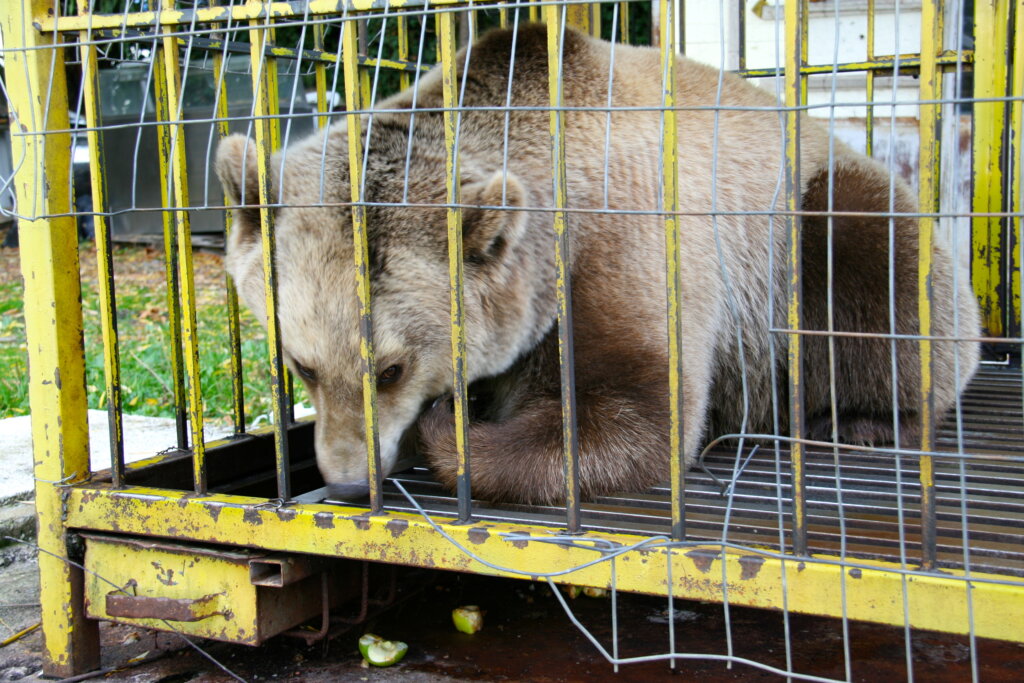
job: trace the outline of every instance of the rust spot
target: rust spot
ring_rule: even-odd
[[[330,529],[334,528],[334,515],[327,512],[322,512],[314,514],[314,523],[317,528],[324,529]]]
[[[849,574],[852,578],[859,579],[862,577],[862,571],[858,568],[850,568]]]
[[[218,598],[220,594],[211,594],[198,599],[176,599],[161,597],[126,595],[111,593],[106,596],[106,611],[109,616],[126,618],[161,619],[183,622],[197,622],[215,615],[227,615],[224,611],[207,612],[206,607]]]
[[[486,528],[478,527],[468,529],[468,538],[471,543],[479,545],[485,542],[489,537],[489,532]]]
[[[739,561],[741,568],[741,580],[748,580],[757,576],[765,561],[763,557],[755,555],[740,556]]]
[[[529,541],[522,539],[518,539],[516,540],[512,540],[510,541],[513,546],[519,549],[524,549],[529,546]]]
[[[804,571],[807,565],[803,562],[799,562],[797,566],[797,571],[800,572]]]
[[[275,513],[280,521],[284,522],[288,522],[296,518],[298,511],[294,509],[288,508],[280,508],[275,510]]]
[[[243,521],[248,524],[253,525],[261,525],[263,522],[258,510],[253,506],[247,506],[243,516]]]
[[[62,385],[59,367],[55,369],[54,376],[54,382],[57,389],[61,391]]]
[[[391,519],[386,524],[386,529],[392,534],[393,538],[398,538],[405,532],[409,525],[407,520],[401,519]]]
[[[699,571],[706,574],[710,571],[712,564],[718,557],[718,553],[713,551],[698,549],[694,549],[685,554],[692,560]]]
[[[363,530],[368,530],[370,527],[370,521],[366,515],[362,515],[356,516],[350,518],[358,529]]]
[[[214,522],[218,521],[221,512],[223,508],[221,505],[212,504],[205,507],[211,518]]]
[[[168,586],[178,585],[174,578],[174,569],[164,568],[158,561],[150,562],[157,572],[156,579],[161,583]]]

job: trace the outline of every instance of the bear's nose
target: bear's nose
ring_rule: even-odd
[[[328,496],[333,499],[338,499],[347,502],[359,502],[363,501],[369,497],[369,485],[367,480],[363,481],[343,484],[327,484]]]

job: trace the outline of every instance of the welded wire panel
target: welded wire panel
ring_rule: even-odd
[[[117,12],[59,16],[70,3],[16,2],[5,8],[5,92],[11,103],[30,326],[37,449],[38,470],[44,548],[66,552],[61,506],[65,485],[86,477],[80,319],[72,219],[94,217],[98,240],[101,351],[113,471],[72,495],[101,492],[135,522],[153,500],[213,518],[186,490],[209,494],[239,529],[288,500],[272,533],[245,536],[267,550],[345,553],[372,542],[401,561],[464,570],[500,542],[522,553],[512,575],[544,576],[553,560],[532,541],[470,535],[461,550],[441,543],[451,521],[551,530],[552,546],[613,545],[602,533],[652,544],[601,559],[601,581],[667,595],[671,644],[661,658],[706,656],[675,649],[676,586],[697,576],[723,604],[726,661],[736,662],[729,606],[762,561],[781,572],[763,605],[783,610],[788,675],[800,648],[788,616],[816,598],[844,622],[840,646],[848,679],[852,654],[847,622],[859,607],[856,581],[877,565],[898,588],[888,623],[903,623],[908,677],[912,677],[913,586],[941,579],[966,593],[967,618],[936,626],[976,633],[971,595],[1024,591],[1024,389],[1020,367],[1020,143],[1022,73],[1017,55],[1024,12],[1011,2],[976,3],[972,49],[962,3],[925,2],[891,12],[807,1],[684,3],[245,2],[167,3],[156,13],[127,2]],[[501,483],[537,476],[536,452],[491,448],[481,435],[515,423],[487,401],[525,390],[477,372],[495,359],[475,339],[491,321],[483,315],[517,291],[482,292],[481,265],[507,251],[521,220],[543,228],[544,246],[531,254],[549,276],[543,400],[523,401],[554,416],[540,428],[522,427],[506,444],[558,442],[544,452],[557,490],[546,504],[500,503],[480,494],[484,457],[522,458]],[[131,378],[117,370],[150,343],[166,347],[166,365],[143,367],[164,389],[149,397],[177,421],[174,448],[145,465],[123,465],[122,413],[132,410]],[[117,240],[149,234],[162,249],[161,332],[142,340],[125,335]],[[862,220],[889,230],[862,295],[888,290],[888,301],[871,325],[844,325],[836,245]],[[666,433],[646,455],[662,465],[657,486],[591,491],[594,435],[622,417],[649,430],[624,436],[618,455],[633,456],[656,428]],[[584,235],[623,240],[620,224],[649,232],[658,249],[626,259],[629,269],[657,259],[654,285],[626,272],[597,302],[580,294],[579,283],[608,274],[573,270]],[[585,321],[623,310],[610,335],[658,345],[657,378],[640,404],[600,414],[593,396],[634,389],[628,348],[597,354],[580,341]],[[969,319],[943,328],[943,307],[972,293],[941,282],[945,258],[974,264],[970,277],[983,305],[987,356],[1006,365],[983,367],[946,415],[936,415],[937,395],[961,380],[979,339]],[[840,425],[866,416],[840,412],[848,377],[881,372],[892,395],[882,410],[900,443],[841,444]],[[887,164],[867,210],[840,202],[850,148],[864,149]],[[687,468],[718,427],[719,414],[683,419],[692,395],[710,388],[723,411],[741,406],[738,427]],[[677,80],[693,65],[675,57],[683,47],[698,59],[755,78],[774,97],[729,99],[742,86],[711,69],[696,83]],[[415,430],[437,415],[452,443],[453,477],[433,451],[434,469],[398,463],[429,448]],[[394,429],[395,382],[419,380],[435,357],[444,370],[407,411],[406,432]],[[236,132],[247,138],[239,188],[218,187],[218,144]],[[196,244],[224,245],[235,278],[204,291]],[[464,77],[495,58],[473,42],[498,26],[514,28],[510,51],[485,77]],[[221,543],[216,521],[167,528],[156,518],[142,533]],[[741,149],[720,147],[735,119],[767,120]],[[810,564],[835,570],[829,589],[790,591]],[[843,369],[835,361],[845,344],[876,343],[885,350]],[[705,315],[688,297],[721,305],[713,339],[691,336]],[[583,46],[596,46],[602,56],[580,87],[570,69]],[[470,247],[482,219],[509,229],[479,254]],[[67,151],[81,137],[90,172],[66,179]],[[776,193],[752,207],[740,200],[766,176],[778,172]],[[234,439],[206,447],[210,417],[231,422]],[[639,53],[621,43],[651,44],[646,72],[616,70]],[[416,271],[399,247],[429,250],[438,267]],[[769,272],[758,286],[716,275],[732,258],[734,273]],[[78,122],[68,121],[67,73],[81,90]],[[316,427],[293,419],[293,403],[317,403]],[[500,198],[476,196],[487,173],[502,180]],[[651,582],[634,560],[671,558]],[[643,104],[623,106],[620,95],[654,82]],[[628,311],[650,294],[658,325]],[[415,282],[396,307],[389,277]],[[67,633],[71,618],[47,618],[46,635]],[[417,322],[415,343],[399,336],[396,320]],[[203,313],[209,298],[224,306],[215,325]],[[57,50],[54,35],[78,38],[77,50]],[[828,252],[806,256],[819,227]],[[333,274],[302,290],[303,276],[332,269]],[[897,258],[894,244],[908,234],[916,244]],[[723,301],[755,309],[741,322]],[[708,377],[691,375],[710,348]],[[49,566],[46,587],[69,578]],[[288,365],[306,382],[293,395]],[[819,294],[828,303],[823,319],[811,307]],[[84,527],[107,523],[78,509]],[[255,265],[247,274],[239,262],[247,247]],[[847,40],[862,19],[865,43]],[[339,480],[369,500],[327,486]],[[53,391],[53,368],[67,390]],[[86,193],[93,206],[71,208]],[[974,68],[973,92],[962,77]]]
[[[1022,387],[1019,371],[991,369],[980,373],[964,395],[963,455],[959,457],[955,426],[945,423],[937,432],[939,452],[950,452],[950,457],[935,457],[936,559],[938,567],[963,569],[968,559],[972,569],[1024,578],[1024,447],[1018,434],[1024,416],[1020,399]],[[885,453],[844,452],[838,474],[830,450],[807,446],[804,474],[807,499],[808,552],[836,555],[842,542],[838,520],[844,517],[848,557],[892,561],[900,556],[899,514],[902,510],[905,554],[916,557],[922,550],[920,507],[922,495],[917,459]],[[687,540],[726,540],[747,546],[777,547],[780,524],[788,531],[792,522],[778,517],[777,499],[792,496],[791,453],[783,448],[778,457],[766,443],[751,454],[755,440],[738,460],[734,449],[719,447],[707,455],[702,466],[688,472],[685,491]],[[672,522],[671,487],[666,483],[643,492],[601,497],[582,506],[582,529],[589,531],[626,531],[668,536]],[[560,526],[560,507],[494,505],[481,501],[474,503],[474,516],[481,520],[509,520]],[[426,470],[413,470],[397,477],[428,512],[442,516],[454,515],[453,502]],[[411,510],[405,497],[393,489],[386,493],[389,507]],[[1008,429],[999,425],[1016,425],[1017,439],[1010,438]],[[986,457],[997,451],[1003,458]],[[970,545],[964,546],[965,530]]]

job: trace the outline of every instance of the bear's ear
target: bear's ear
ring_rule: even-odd
[[[487,181],[465,183],[462,187],[462,203],[475,206],[463,210],[463,236],[464,258],[467,263],[481,264],[500,257],[506,246],[518,240],[526,221],[526,215],[523,209],[527,202],[526,191],[515,176],[497,171]]]
[[[230,201],[236,204],[235,213],[237,219],[234,226],[238,238],[244,241],[257,238],[260,224],[257,153],[255,144],[244,136],[239,134],[233,134],[224,139],[218,146],[215,163],[219,180]]]

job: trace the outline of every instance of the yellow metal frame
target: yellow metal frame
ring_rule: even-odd
[[[1003,167],[1006,105],[999,99],[1007,96],[1007,67],[1011,55],[1008,31],[1010,0],[992,0],[975,3],[975,33],[984,39],[976,41],[974,64],[974,98],[995,98],[995,101],[974,103],[972,147],[972,178],[973,190],[972,211],[978,213],[999,213],[1005,210]],[[997,216],[975,216],[972,220],[972,279],[981,307],[983,332],[989,336],[1000,336],[1006,333],[1006,303],[1003,299],[1004,231],[1005,219]],[[1020,297],[1018,285],[1016,299]]]
[[[254,70],[257,158],[272,357],[278,373],[283,373],[274,323],[272,193],[268,185],[270,155],[280,144],[276,121],[275,58],[295,55],[295,51],[271,45],[275,20],[345,15],[340,56],[324,52],[322,31],[313,30],[318,111],[327,113],[327,65],[342,60],[346,98],[353,230],[361,318],[365,425],[371,480],[380,481],[366,217],[361,188],[366,72],[377,66],[401,70],[403,86],[409,83],[408,23],[400,17],[398,60],[375,60],[359,54],[359,21],[373,11],[377,0],[313,0],[302,8],[286,2],[251,2],[232,6],[108,15],[50,16],[51,0],[24,0],[3,7],[8,91],[20,133],[14,135],[19,212],[36,218],[20,222],[37,486],[42,611],[48,674],[67,676],[97,666],[96,624],[83,617],[81,572],[67,562],[69,530],[78,529],[408,564],[523,578],[561,570],[555,581],[672,596],[826,615],[1014,640],[1024,639],[1024,587],[1002,576],[952,571],[933,573],[927,548],[921,572],[894,563],[785,556],[762,550],[687,544],[682,526],[671,529],[675,543],[628,534],[582,533],[567,547],[557,529],[521,524],[430,522],[415,514],[383,512],[376,497],[370,509],[304,504],[268,505],[265,499],[205,494],[203,437],[189,225],[185,210],[165,214],[170,316],[187,351],[171,361],[187,369],[197,492],[90,483],[78,259],[70,199],[70,140],[62,54],[55,39],[61,32],[123,31],[126,27],[172,29],[198,24],[250,25]],[[600,21],[594,6],[530,6],[549,26],[551,127],[556,206],[552,228],[559,266],[559,322],[566,327],[570,312],[564,240],[568,221],[558,52],[563,20],[597,33]],[[437,14],[446,114],[453,369],[458,387],[465,372],[465,338],[461,320],[461,219],[456,139],[455,25],[451,13]],[[164,204],[181,210],[189,206],[178,108],[181,80],[177,56],[180,37],[169,32],[162,36],[155,70],[162,176],[172,178]],[[806,76],[823,67],[807,64],[806,0],[786,0],[786,209],[799,211],[799,107],[806,102]],[[679,262],[670,257],[667,268],[671,352],[673,517],[681,520],[684,473],[680,466],[681,343]],[[1003,211],[1001,171],[992,166],[1004,123],[998,102],[976,109],[976,211]],[[961,57],[941,51],[937,2],[924,2],[921,57],[900,57],[901,65],[921,68],[921,99],[938,99],[941,69]],[[978,22],[986,37],[974,59],[977,74],[1004,75],[1011,36],[998,26],[1009,17],[1007,0],[978,4]],[[679,244],[676,111],[665,110],[663,182],[665,246],[675,256]],[[1011,137],[1013,230],[1020,236],[1021,131],[1024,59],[1013,62],[1009,116],[1017,136]],[[922,105],[921,209],[927,213],[936,206],[938,105]],[[799,220],[790,212],[787,224],[791,238],[788,327],[800,329]],[[921,333],[929,334],[927,284],[933,219],[925,218],[921,228]],[[665,105],[671,107],[676,96],[671,21],[664,21],[662,38]],[[794,436],[800,437],[800,336],[789,335]],[[96,128],[95,46],[83,46],[90,128]],[[801,450],[793,445],[795,538],[804,526]],[[278,395],[274,406],[279,465],[286,463],[286,396]],[[593,547],[598,539],[623,549],[614,572],[607,561],[572,570],[599,557]],[[113,322],[105,324],[108,383],[117,384],[117,358]],[[993,218],[976,217],[975,257],[983,244],[992,255]],[[573,482],[573,415],[565,413],[566,462]],[[975,260],[975,285],[982,294],[994,291],[994,279]],[[885,69],[886,59],[869,54],[867,63],[843,65],[843,71]],[[95,180],[102,178],[98,135],[89,134]],[[926,515],[930,505],[931,471],[927,458],[921,463]],[[1020,265],[1014,261],[1014,314],[1020,319]],[[105,319],[113,321],[112,283],[101,300]],[[930,357],[923,341],[922,368],[927,398]],[[417,0],[391,0],[389,9],[423,7]],[[464,398],[455,404],[459,431],[465,431]],[[1015,36],[1024,35],[1024,8],[1017,6]],[[104,204],[103,184],[93,181],[97,212]],[[469,6],[454,0],[432,0],[431,8]],[[185,386],[175,385],[177,405],[186,403]],[[464,433],[459,445],[462,470],[467,457]],[[662,16],[671,18],[672,4],[662,0]],[[932,437],[927,429],[922,443],[927,451]],[[236,428],[245,418],[236,406]],[[117,416],[116,393],[108,392]],[[220,117],[227,112],[222,90]],[[288,481],[278,482],[287,498]]]
[[[919,221],[918,258],[918,304],[919,332],[925,339],[918,341],[921,372],[920,401],[921,430],[920,449],[928,453],[933,450],[935,439],[934,391],[932,373],[931,335],[932,269],[933,242],[936,219],[925,214]],[[940,125],[941,104],[921,104],[919,118],[919,208],[922,213],[928,214],[939,210],[940,170]],[[938,2],[926,2],[922,4],[921,29],[921,62],[919,84],[920,99],[925,102],[940,100],[942,80],[934,59],[941,47],[943,32],[943,14]],[[935,528],[936,510],[934,472],[934,462],[932,456],[921,456],[920,461],[922,535],[922,565],[927,569],[934,569],[936,548]]]
[[[40,595],[46,674],[64,677],[99,666],[98,627],[83,615],[83,573],[69,563],[68,530],[65,520],[64,486],[88,480],[90,472],[78,252],[76,220],[71,216],[71,151],[65,74],[58,35],[34,31],[32,22],[53,7],[49,0],[9,3],[2,14],[7,84],[12,116],[12,156],[16,160],[14,182],[20,214],[40,218],[19,220],[20,255],[25,283],[24,302],[26,333],[29,340],[29,391],[32,414],[32,437],[36,479],[35,502],[38,520]],[[44,135],[33,134],[42,131],[66,131]]]
[[[134,487],[118,491],[94,485],[70,489],[68,503],[68,525],[74,527],[145,536],[159,535],[202,542],[359,559],[527,579],[546,573],[567,572],[554,577],[555,582],[598,587],[612,586],[611,564],[603,561],[572,572],[572,568],[600,558],[594,548],[599,541],[620,548],[642,545],[616,557],[615,584],[618,590],[663,595],[672,590],[674,597],[722,602],[722,557],[726,564],[726,589],[730,604],[779,609],[783,595],[782,571],[786,571],[786,598],[791,611],[829,616],[842,615],[840,586],[844,573],[853,588],[846,593],[846,615],[851,619],[898,625],[904,624],[903,579],[905,575],[910,622],[913,627],[959,633],[969,632],[967,582],[962,572],[929,573],[903,570],[895,562],[841,561],[836,557],[780,558],[765,550],[724,548],[708,544],[666,545],[667,541],[629,534],[587,533],[572,537],[577,544],[567,547],[558,529],[520,524],[494,523],[460,524],[454,519],[435,519],[435,526],[416,513],[368,514],[365,508],[302,504],[270,509],[264,499],[222,495],[199,497],[179,491]],[[970,584],[975,636],[1019,640],[1019,624],[1024,622],[1024,589],[1005,583],[1005,577],[971,572]],[[670,558],[672,585],[666,585]],[[152,528],[154,519],[162,520],[159,529]]]

